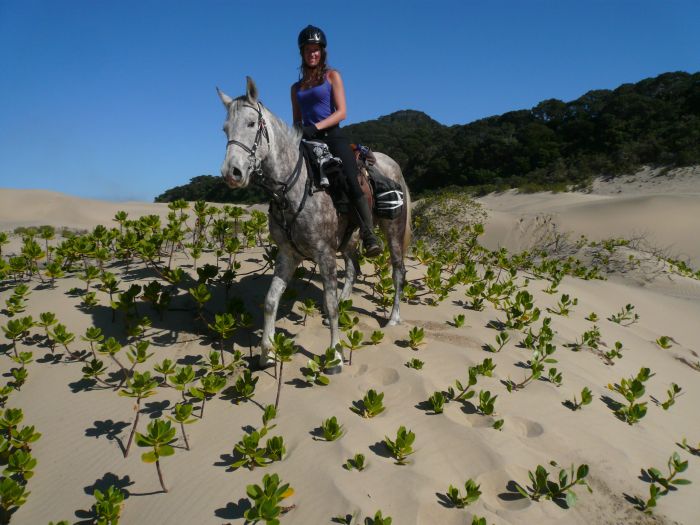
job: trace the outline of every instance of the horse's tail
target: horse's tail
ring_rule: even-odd
[[[404,195],[403,230],[402,251],[402,255],[405,257],[411,242],[412,230],[411,202],[411,198],[408,186],[404,180],[402,180],[404,189]]]

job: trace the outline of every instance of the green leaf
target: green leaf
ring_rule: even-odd
[[[567,481],[568,477],[566,471],[564,470],[560,470],[559,475],[559,483],[562,487],[567,485]]]
[[[190,387],[189,391],[192,396],[198,399],[203,400],[205,397],[205,393],[195,387]]]
[[[172,446],[165,444],[166,445],[161,445],[159,448],[159,455],[162,456],[170,456],[174,454],[175,452],[174,448]]]
[[[675,479],[671,481],[672,484],[677,485],[686,485],[691,484],[691,481],[686,479]]]
[[[244,511],[244,517],[248,520],[253,522],[257,522],[258,520],[259,515],[257,509],[254,507]]]
[[[648,470],[649,474],[651,474],[652,478],[659,479],[663,477],[663,475],[659,469],[652,467],[651,466]]]
[[[567,507],[572,508],[575,504],[577,500],[576,494],[572,491],[571,490],[567,492],[566,499]]]
[[[578,467],[577,472],[577,479],[581,479],[585,478],[588,474],[589,470],[589,468],[587,464],[583,464]]]
[[[143,447],[149,447],[153,445],[153,441],[147,436],[144,435],[137,432],[136,432],[135,436],[135,440],[137,445]]]
[[[158,457],[155,452],[151,451],[145,453],[143,453],[141,457],[143,462],[149,463],[153,463],[157,461]]]
[[[248,485],[246,489],[247,494],[253,501],[257,500],[264,495],[263,490],[257,485]]]
[[[514,483],[514,485],[517,491],[525,498],[529,498],[529,496],[528,494],[523,487],[521,487],[518,483]]]
[[[234,462],[229,465],[230,468],[234,470],[243,466],[247,465],[249,461],[248,458],[246,458],[241,460]]]

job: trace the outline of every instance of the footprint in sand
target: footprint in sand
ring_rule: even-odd
[[[367,373],[368,369],[369,371],[369,367],[367,364],[363,364],[358,367],[352,375],[354,377],[358,377],[362,376]]]
[[[508,429],[528,438],[532,438],[540,436],[544,433],[544,429],[541,424],[531,420],[519,417],[505,417],[504,429],[509,428]]]
[[[399,382],[399,374],[397,370],[393,368],[379,368],[367,374],[367,379],[380,385],[385,386],[393,384]]]
[[[414,320],[408,322],[414,325],[422,327],[426,330],[429,337],[438,341],[460,346],[467,348],[480,348],[483,344],[480,340],[470,336],[454,332],[455,331],[445,330],[446,324],[432,321]]]
[[[531,500],[522,497],[515,488],[514,481],[515,477],[504,470],[497,469],[481,473],[475,480],[481,487],[482,494],[481,500],[485,507],[491,511],[496,512],[500,509],[505,509],[511,511],[519,511],[527,508],[532,504]]]
[[[454,508],[451,508],[440,505],[436,505],[433,499],[419,504],[415,514],[415,521],[416,525],[433,525],[437,524],[444,525],[463,525],[465,522],[462,513],[454,512]]]
[[[496,418],[489,416],[485,416],[477,414],[469,414],[465,416],[468,425],[474,428],[491,428],[495,422]]]
[[[398,382],[400,377],[398,371],[393,368],[385,367],[375,368],[368,372],[369,367],[363,363],[352,377],[361,377],[364,381],[362,382],[376,386],[387,386]]]
[[[477,429],[491,429],[496,420],[501,419],[497,416],[486,416],[475,413],[470,413],[462,409],[454,410],[449,406],[444,412],[444,416],[453,421],[464,426]],[[540,436],[544,433],[544,429],[540,423],[520,417],[504,416],[504,432],[513,433],[528,438],[534,438]]]
[[[467,410],[462,406],[452,406],[455,404],[446,405],[443,416],[461,426],[473,428],[484,428],[491,427],[496,419],[496,418],[489,416],[478,415],[473,408]]]
[[[396,369],[388,367],[383,367],[370,370],[369,372],[364,364],[354,376],[362,379],[357,384],[358,391],[365,392],[370,389],[379,390],[390,385],[393,385],[399,382],[400,374]],[[407,394],[411,389],[410,385],[402,384],[399,389],[401,394]]]

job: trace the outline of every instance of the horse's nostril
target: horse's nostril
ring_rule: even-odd
[[[243,176],[242,171],[238,168],[233,167],[228,169],[222,166],[222,176],[229,187],[233,188],[237,188],[242,184]]]

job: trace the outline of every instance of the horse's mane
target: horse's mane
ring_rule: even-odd
[[[274,125],[278,134],[282,134],[278,138],[282,140],[291,142],[293,144],[297,144],[301,141],[302,134],[301,130],[291,127],[285,122],[277,116],[260,101],[259,100],[260,105],[267,114],[266,118],[270,121],[270,124]],[[246,96],[242,95],[234,99],[235,109],[237,109],[244,104],[250,104],[250,102]]]

